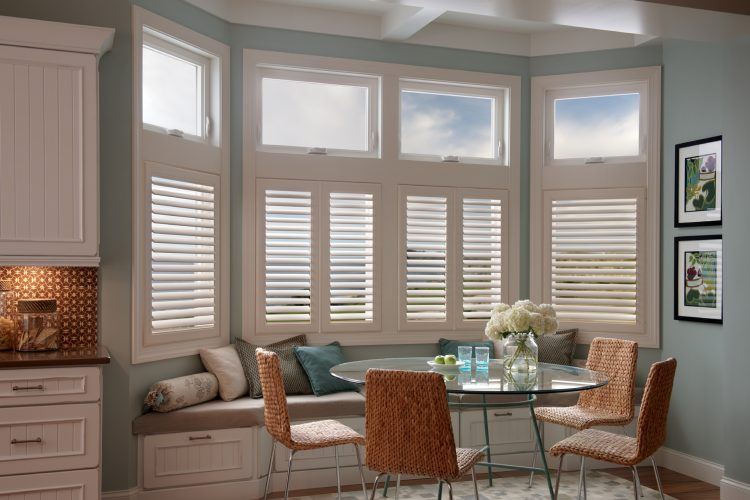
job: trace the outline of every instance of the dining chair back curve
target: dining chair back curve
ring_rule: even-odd
[[[261,349],[257,349],[256,354],[264,401],[264,420],[266,429],[273,438],[288,448],[293,448],[291,433],[291,428],[279,359],[275,353]]]
[[[634,407],[633,402],[638,352],[638,343],[631,341],[608,338],[594,338],[591,344],[586,364],[586,369],[605,373],[608,377],[608,385],[589,391],[584,391],[579,394],[578,405],[584,408],[595,409],[604,409],[609,412],[621,416],[623,420],[630,422],[634,416]]]
[[[673,357],[662,362],[656,363],[650,369],[641,406],[637,427],[636,437],[638,445],[637,456],[645,458],[654,454],[664,443],[666,439],[667,420],[674,380],[676,372],[677,362]]]

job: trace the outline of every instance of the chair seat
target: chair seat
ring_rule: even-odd
[[[539,407],[535,408],[535,414],[537,419],[548,423],[553,423],[573,428],[577,430],[582,430],[601,425],[625,425],[629,424],[633,417],[630,415],[622,415],[613,413],[600,409],[585,408],[577,405],[568,407]]]
[[[365,441],[364,437],[349,427],[335,420],[324,420],[291,425],[291,437],[293,445],[292,449],[296,451],[314,449],[349,444],[365,445]]]
[[[459,473],[457,478],[447,478],[450,479],[457,479],[469,472],[474,466],[478,462],[484,457],[484,451],[471,448],[456,448],[458,468]]]
[[[588,429],[577,433],[557,443],[549,451],[554,456],[565,454],[571,454],[605,461],[625,466],[631,466],[640,462],[645,457],[638,457],[637,448],[637,440],[634,438],[595,429]]]

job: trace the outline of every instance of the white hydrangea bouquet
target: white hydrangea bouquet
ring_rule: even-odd
[[[522,300],[510,305],[502,303],[497,305],[493,308],[490,320],[486,323],[485,336],[494,341],[505,339],[504,350],[505,366],[514,371],[535,371],[538,363],[538,347],[535,342],[535,338],[542,335],[555,333],[558,327],[558,323],[554,307],[548,304],[537,305],[528,300]]]

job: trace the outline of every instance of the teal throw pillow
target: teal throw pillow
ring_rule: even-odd
[[[489,347],[490,351],[490,357],[494,359],[496,357],[494,353],[494,344],[491,340],[481,341],[469,341],[451,340],[440,338],[439,343],[440,355],[451,355],[458,356],[458,346],[487,347]]]
[[[337,378],[330,374],[330,368],[346,361],[342,353],[338,341],[328,345],[322,346],[294,346],[294,352],[298,360],[307,374],[311,386],[315,395],[320,396],[333,393],[358,390],[356,385]]]

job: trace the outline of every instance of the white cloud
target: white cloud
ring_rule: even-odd
[[[575,119],[556,120],[554,139],[554,157],[560,159],[569,158],[584,158],[596,156],[610,157],[615,156],[629,156],[638,154],[639,148],[639,114],[636,110],[623,115],[603,117],[594,119],[584,116],[580,116]]]

